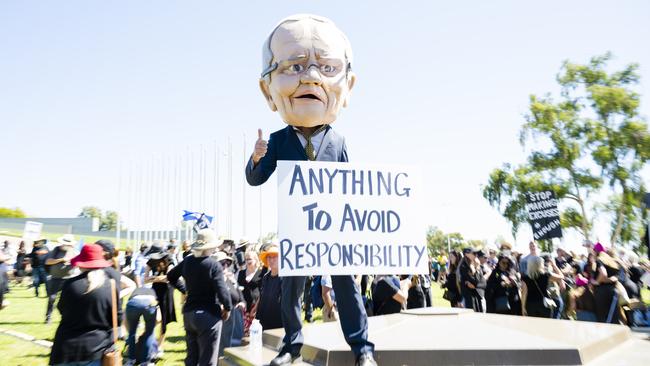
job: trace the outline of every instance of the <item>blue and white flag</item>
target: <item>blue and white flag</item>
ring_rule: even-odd
[[[197,220],[201,217],[202,213],[197,212],[193,212],[185,210],[182,211],[184,211],[183,216],[183,221],[186,221]]]
[[[196,221],[193,227],[193,231],[197,232],[202,229],[208,228],[214,218],[203,213],[195,212],[184,210],[183,221],[192,221],[192,220]]]
[[[199,230],[203,229],[208,228],[212,220],[212,217],[210,217],[204,214],[201,214],[201,215],[194,225],[193,230],[198,233]]]

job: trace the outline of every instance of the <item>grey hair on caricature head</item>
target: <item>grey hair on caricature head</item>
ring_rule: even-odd
[[[274,61],[274,56],[271,47],[272,38],[279,27],[286,23],[303,21],[308,20],[332,25],[336,29],[338,30],[346,45],[345,54],[347,67],[346,72],[350,71],[353,59],[351,44],[345,34],[336,26],[334,22],[327,18],[311,14],[296,14],[285,18],[282,20],[275,26],[266,39],[263,45],[262,52],[262,69],[261,78],[270,77],[270,73],[278,66]]]

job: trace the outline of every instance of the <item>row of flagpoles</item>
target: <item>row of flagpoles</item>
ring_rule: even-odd
[[[233,145],[229,137],[224,146],[219,146],[215,140],[212,144],[187,147],[184,152],[170,151],[140,159],[136,158],[119,166],[117,207],[118,217],[116,235],[117,242],[125,239],[128,245],[134,247],[143,242],[164,241],[174,238],[178,240],[194,239],[193,224],[205,224],[196,221],[203,215],[212,218],[210,227],[214,229],[218,235],[233,239],[234,204],[241,203],[241,227],[237,234],[247,236],[250,229],[246,224],[251,218],[247,209],[247,191],[251,190],[259,195],[261,206],[262,198],[261,188],[248,188],[243,176],[244,165],[249,157],[246,152],[246,139],[244,135],[242,142],[242,156],[233,152]],[[260,206],[258,236],[262,235],[263,214]],[[237,185],[238,194],[234,203],[233,182]],[[233,176],[233,165],[238,170]],[[198,215],[194,221],[194,214]]]

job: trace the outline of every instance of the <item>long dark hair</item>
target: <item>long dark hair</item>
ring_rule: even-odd
[[[456,250],[453,250],[449,252],[449,273],[455,273],[459,265],[461,260],[463,259],[460,253]],[[451,258],[451,257],[454,256],[456,260],[455,259],[455,263],[452,263]]]

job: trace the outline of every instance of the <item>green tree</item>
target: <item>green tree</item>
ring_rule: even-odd
[[[483,187],[482,195],[488,201],[490,205],[497,209],[501,214],[511,225],[512,234],[515,238],[521,224],[528,222],[528,213],[526,207],[526,193],[531,192],[537,192],[549,189],[557,192],[561,187],[550,185],[546,183],[541,173],[532,170],[530,166],[526,164],[513,168],[508,164],[504,164],[501,168],[494,169],[490,174],[487,185]]]
[[[99,230],[102,231],[108,231],[115,230],[117,229],[118,213],[114,211],[106,211],[105,215],[101,218],[101,222]]]
[[[442,253],[447,253],[449,247],[453,250],[461,250],[465,247],[471,247],[480,248],[484,247],[486,243],[485,240],[466,240],[460,232],[445,233],[435,226],[429,226],[426,236],[427,240],[427,247],[431,256]]]
[[[24,212],[19,208],[17,207],[12,209],[10,208],[0,207],[0,218],[25,218],[26,216]]]
[[[427,240],[427,247],[431,255],[435,255],[439,253],[443,253],[447,252],[448,246],[448,240],[451,245],[451,235],[448,239],[448,235],[438,228],[434,226],[429,226],[426,236]],[[452,249],[455,249],[459,244],[457,243],[462,242],[462,237],[459,233],[455,233],[454,238]]]
[[[83,207],[81,212],[78,216],[78,217],[89,218],[96,218],[101,219],[102,217],[102,210],[95,206],[86,206],[84,207]]]
[[[483,196],[511,223],[514,236],[517,232],[518,227],[527,220],[525,193],[549,189],[554,191],[559,199],[568,199],[561,213],[561,227],[578,229],[586,240],[591,240],[592,221],[587,213],[587,207],[596,205],[588,201],[590,195],[600,190],[605,182],[615,193],[615,197],[605,207],[614,214],[611,243],[635,241],[638,237],[638,220],[642,216],[640,204],[645,188],[640,177],[640,171],[650,158],[650,135],[647,124],[638,116],[639,95],[630,88],[639,81],[636,64],[631,64],[619,71],[607,73],[606,66],[611,57],[610,53],[592,58],[587,65],[564,62],[556,79],[561,87],[561,95],[557,102],[548,95],[541,97],[532,95],[520,137],[520,143],[530,151],[526,163],[514,168],[507,164],[491,172],[488,183],[483,189]],[[600,167],[601,176],[590,173],[594,166]]]
[[[565,61],[558,79],[563,88],[562,94],[577,105],[590,108],[590,113],[581,117],[584,122],[584,135],[593,160],[600,168],[610,188],[616,193],[616,197],[609,202],[608,207],[612,208],[613,215],[611,243],[627,242],[638,239],[637,222],[641,215],[641,201],[645,188],[640,176],[640,171],[650,158],[650,133],[647,125],[639,115],[639,95],[631,88],[639,82],[638,64],[629,64],[620,71],[607,72],[607,64],[612,58],[611,52],[601,56],[593,57],[588,64],[576,64]]]
[[[566,93],[562,92],[562,100],[556,103],[550,96],[540,97],[533,95],[530,98],[529,112],[526,116],[526,122],[523,126],[520,138],[522,146],[531,145],[529,137],[535,139],[544,138],[543,148],[533,148],[528,158],[528,164],[531,170],[542,174],[544,181],[554,187],[555,192],[558,198],[565,198],[578,205],[579,211],[570,206],[563,210],[561,219],[563,227],[573,227],[578,229],[586,240],[590,240],[590,232],[592,224],[587,214],[586,198],[602,186],[602,178],[591,174],[588,165],[587,153],[583,149],[585,142],[585,123],[580,117],[582,106]]]

